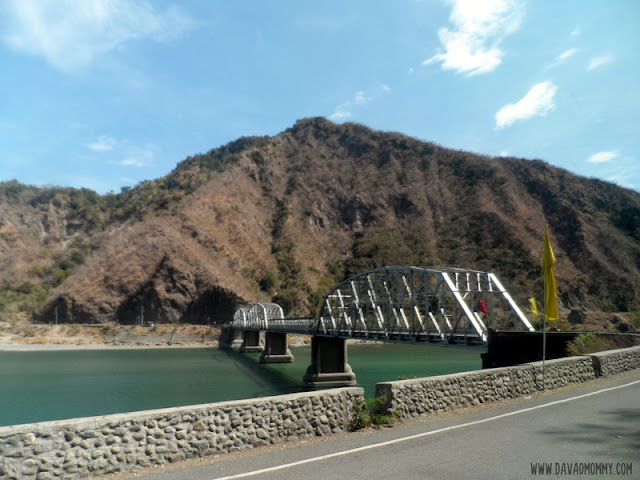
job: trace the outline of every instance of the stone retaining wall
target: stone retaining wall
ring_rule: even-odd
[[[402,418],[438,413],[465,407],[511,399],[531,394],[544,389],[554,389],[595,379],[600,374],[594,360],[595,356],[580,356],[546,361],[544,367],[544,386],[543,382],[543,363],[537,362],[517,366],[466,372],[457,374],[380,383],[376,384],[376,397],[384,397],[385,401],[380,403],[379,409],[381,413],[392,413]],[[628,361],[629,353],[621,353],[633,349],[624,349],[618,354],[605,355],[604,364],[608,370],[615,371],[623,365],[626,369],[640,367],[640,363]]]
[[[0,479],[40,480],[55,479],[72,479],[122,471],[140,466],[168,463],[195,457],[246,449],[262,445],[347,431],[353,418],[354,404],[363,401],[363,388],[345,388],[246,400],[105,416],[4,427],[0,427]]]
[[[597,368],[599,376],[610,376],[614,374],[638,368],[640,368],[640,346],[602,352],[592,355]]]
[[[387,400],[381,404],[381,410],[385,413],[393,413],[401,417],[410,417],[443,412],[465,407],[520,397],[543,389],[542,362],[518,366],[465,372],[457,374],[380,383],[376,387],[376,397],[383,397]],[[546,388],[556,388],[596,378],[591,359],[587,357],[572,357],[563,359],[547,361],[545,365],[545,380]]]

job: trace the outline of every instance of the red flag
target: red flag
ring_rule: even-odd
[[[488,318],[489,314],[485,300],[480,300],[478,305],[479,309],[484,316]]]

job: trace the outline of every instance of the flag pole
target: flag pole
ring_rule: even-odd
[[[542,366],[543,386],[543,390],[546,390],[545,379],[545,371],[546,349],[546,315],[542,315],[543,317],[543,337],[542,356],[542,360],[543,364]],[[541,315],[539,312],[537,304],[535,297],[531,297],[529,301],[531,311],[535,318],[539,320]]]
[[[543,322],[543,390],[546,390],[545,366],[546,360],[546,321],[556,320],[559,318],[557,306],[557,286],[554,268],[556,261],[551,244],[549,236],[549,227],[545,224],[545,237],[543,259],[544,287],[545,289],[545,308]]]
[[[546,353],[546,311],[544,316],[543,314],[543,348],[542,363],[543,391],[546,391],[545,373]]]

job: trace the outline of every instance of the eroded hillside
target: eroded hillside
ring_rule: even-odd
[[[101,197],[87,190],[30,188],[11,181],[0,185],[0,281],[3,315],[19,310],[34,312],[39,320],[51,322],[57,312],[60,321],[88,323],[115,321],[134,324],[141,313],[148,322],[225,322],[240,303],[274,300],[282,304],[289,315],[312,314],[323,296],[335,283],[360,271],[386,265],[447,265],[495,272],[520,302],[543,293],[540,263],[544,225],[549,224],[555,250],[563,314],[597,311],[640,311],[640,194],[602,181],[575,176],[538,160],[488,157],[452,150],[394,133],[378,132],[356,124],[336,125],[323,118],[305,119],[275,137],[243,138],[211,152],[185,159],[169,176]]]

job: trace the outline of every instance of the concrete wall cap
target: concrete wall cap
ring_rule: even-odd
[[[604,357],[609,356],[613,356],[623,354],[640,354],[640,346],[631,347],[611,350],[589,354],[589,356]]]
[[[87,430],[99,428],[107,424],[134,421],[140,422],[160,416],[178,414],[187,414],[194,412],[241,406],[258,406],[269,403],[293,401],[304,398],[322,397],[327,395],[350,394],[354,396],[361,396],[365,393],[362,387],[346,387],[273,396],[186,406],[112,414],[107,415],[67,419],[0,427],[0,438],[4,438],[15,434],[31,432],[37,429],[46,429],[51,431],[68,430]]]

